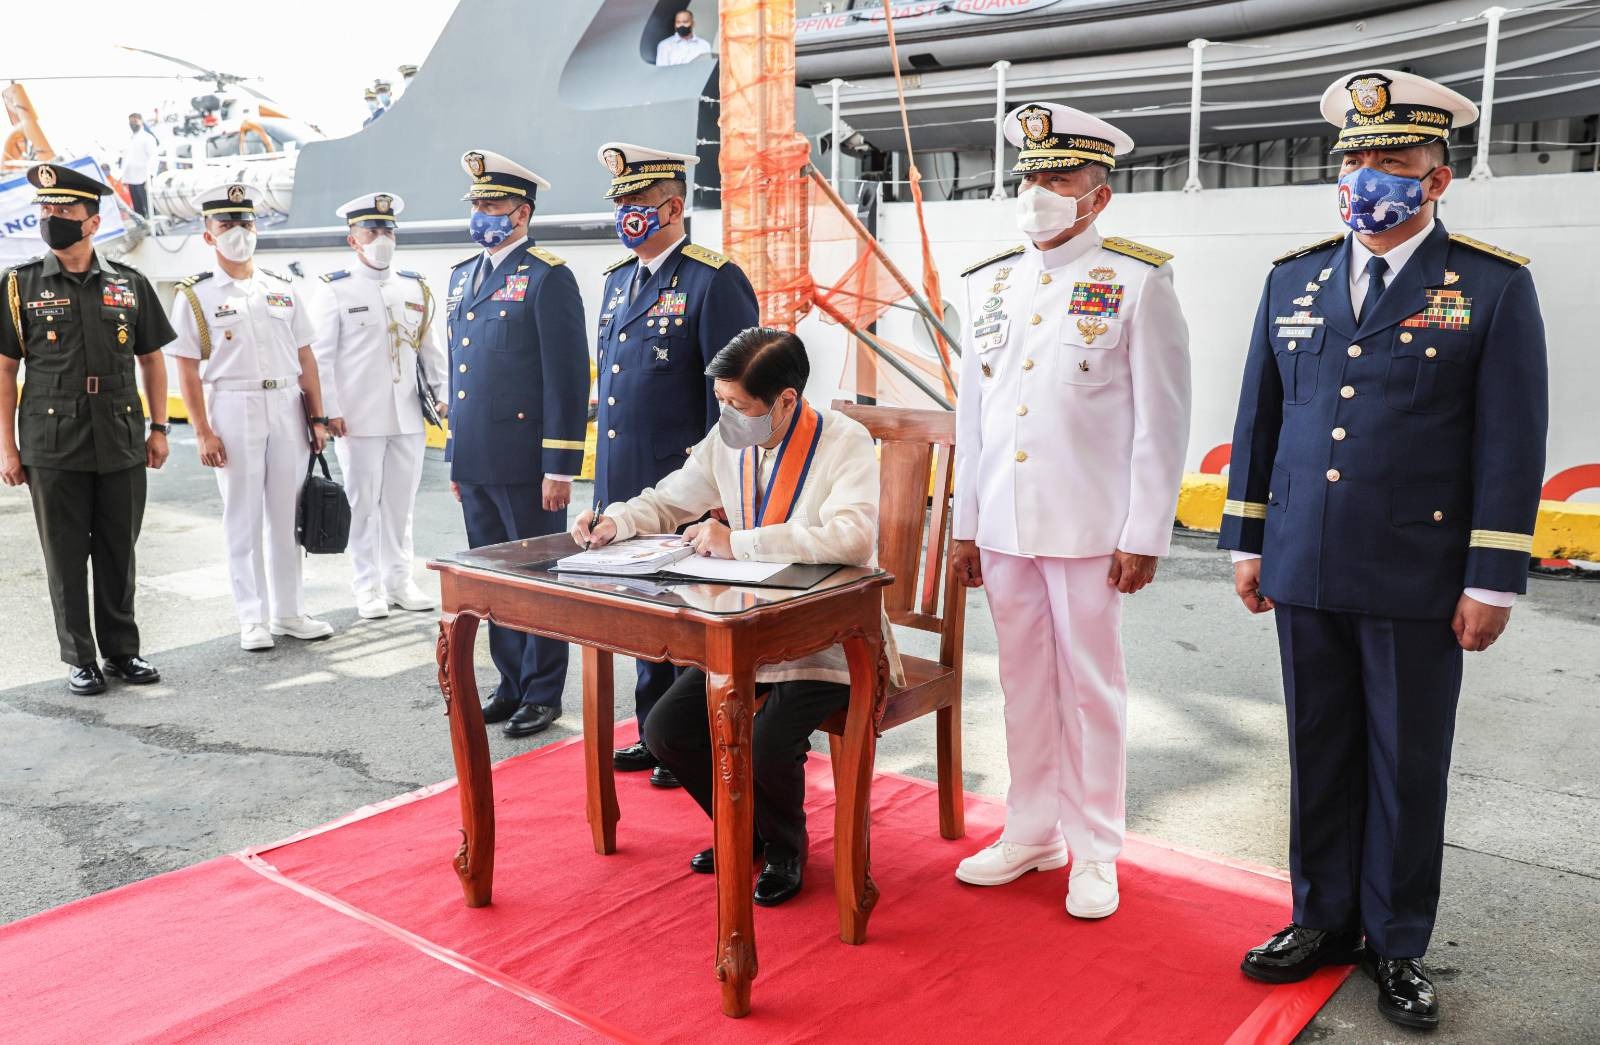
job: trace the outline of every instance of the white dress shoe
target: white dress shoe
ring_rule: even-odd
[[[330,637],[334,632],[334,627],[329,623],[304,616],[294,618],[276,619],[271,622],[271,631],[273,635],[286,635],[304,640],[315,640]]]
[[[957,879],[971,885],[992,886],[1010,883],[1028,872],[1058,869],[1069,864],[1069,855],[1065,842],[1059,838],[1053,842],[1041,845],[1027,845],[1000,840],[961,861],[956,870]]]
[[[1074,864],[1070,873],[1066,909],[1069,914],[1077,918],[1090,919],[1105,918],[1118,909],[1119,899],[1116,866],[1114,862],[1079,861]]]
[[[389,604],[383,595],[376,591],[368,591],[357,594],[357,610],[360,617],[366,619],[379,619],[389,617]]]
[[[389,604],[408,611],[423,611],[435,609],[437,601],[419,588],[414,582],[408,581],[402,588],[389,590],[387,600]]]
[[[259,651],[271,649],[275,644],[269,629],[265,625],[258,623],[242,625],[240,635],[240,646],[243,651]]]

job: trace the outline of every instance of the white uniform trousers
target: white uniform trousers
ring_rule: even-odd
[[[1115,861],[1122,847],[1125,827],[1125,757],[1126,679],[1120,633],[1121,594],[1106,581],[1112,557],[1069,558],[1016,556],[981,549],[981,569],[997,635],[1010,775],[1003,840],[1023,844],[1046,844],[1062,835],[1076,860]]]
[[[208,411],[213,428],[223,444],[227,464],[216,472],[223,503],[223,518],[233,596],[241,626],[301,616],[304,612],[300,551],[296,540],[295,525],[299,494],[309,460],[309,439],[298,386],[255,391],[208,389]]]
[[[412,522],[414,503],[420,484],[426,436],[421,432],[409,434],[345,437],[334,442],[352,515],[349,549],[353,560],[355,592],[401,592],[412,579],[413,555]]]

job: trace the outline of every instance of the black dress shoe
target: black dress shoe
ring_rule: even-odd
[[[1366,964],[1378,985],[1378,1011],[1389,1020],[1401,1026],[1422,1029],[1433,1029],[1439,1025],[1439,1004],[1434,986],[1424,969],[1420,958],[1390,959],[1371,954]]]
[[[544,731],[561,716],[561,708],[552,706],[532,704],[523,704],[512,714],[503,727],[504,736],[515,738],[533,735]]]
[[[1359,930],[1332,932],[1291,924],[1262,945],[1248,952],[1240,967],[1245,974],[1263,982],[1278,984],[1303,981],[1325,965],[1355,963],[1362,953],[1362,938]]]
[[[649,782],[652,786],[665,789],[681,788],[681,783],[675,775],[666,767],[658,765],[652,772]]]
[[[154,683],[160,681],[160,672],[151,664],[138,655],[109,657],[104,664],[105,673],[119,678],[128,684],[139,685]]]
[[[708,875],[715,874],[714,848],[708,848],[693,855],[689,862],[691,870],[696,873]],[[758,840],[755,844],[753,855],[753,860],[761,860],[764,853],[764,844]]]
[[[496,693],[490,700],[482,705],[482,714],[485,724],[493,724],[502,722],[511,717],[521,706],[520,698],[508,697]]]
[[[801,891],[803,862],[801,858],[795,857],[786,860],[766,862],[757,880],[753,898],[755,904],[766,907],[777,906],[791,899]]]
[[[92,695],[104,692],[107,688],[107,682],[98,664],[91,663],[73,668],[69,675],[69,691],[76,695]]]
[[[627,747],[614,750],[613,763],[616,770],[624,772],[634,772],[652,769],[658,765],[658,761],[641,740]]]

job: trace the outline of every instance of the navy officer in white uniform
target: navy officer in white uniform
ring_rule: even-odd
[[[609,267],[595,345],[599,371],[595,508],[632,498],[684,465],[691,450],[717,422],[720,410],[705,369],[738,332],[759,324],[759,309],[751,284],[738,265],[717,252],[689,242],[687,235],[688,174],[697,158],[620,142],[602,144],[598,158],[612,178],[604,196],[614,204],[617,235],[629,252]],[[670,664],[637,661],[635,713],[642,733],[648,713],[678,674]],[[614,753],[615,768],[625,771],[652,769],[651,784],[676,787],[676,778],[652,755],[642,740]]]
[[[1244,957],[1243,972],[1270,983],[1303,980],[1324,965],[1363,961],[1378,982],[1377,1007],[1386,1018],[1408,1027],[1431,1028],[1439,1023],[1438,995],[1422,963],[1433,929],[1440,888],[1449,761],[1465,651],[1483,650],[1498,638],[1526,581],[1544,464],[1548,390],[1543,322],[1525,257],[1446,231],[1435,210],[1451,181],[1448,133],[1477,120],[1475,105],[1454,91],[1410,73],[1370,68],[1337,79],[1322,96],[1322,116],[1339,129],[1338,211],[1350,231],[1282,255],[1268,275],[1249,346],[1233,442],[1220,546],[1234,551],[1236,591],[1251,613],[1275,611],[1289,718],[1293,923]]]
[[[450,273],[447,306],[450,361],[450,439],[447,446],[452,486],[462,505],[469,544],[478,547],[565,531],[572,478],[582,467],[590,379],[582,303],[575,277],[561,257],[532,243],[528,230],[538,191],[550,183],[529,169],[487,149],[464,153],[461,163],[472,181],[464,199],[471,203],[470,235],[482,249],[457,264]],[[483,710],[486,723],[504,722],[504,734],[518,738],[544,731],[560,716],[568,656],[567,644],[490,624],[490,650],[501,680]]]

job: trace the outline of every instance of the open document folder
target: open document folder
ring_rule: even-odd
[[[640,536],[600,548],[581,552],[557,561],[553,567],[556,571],[622,577],[667,577],[743,585],[803,589],[811,587],[839,569],[839,565],[818,565],[726,560],[696,556],[689,545],[676,535],[653,534]]]

